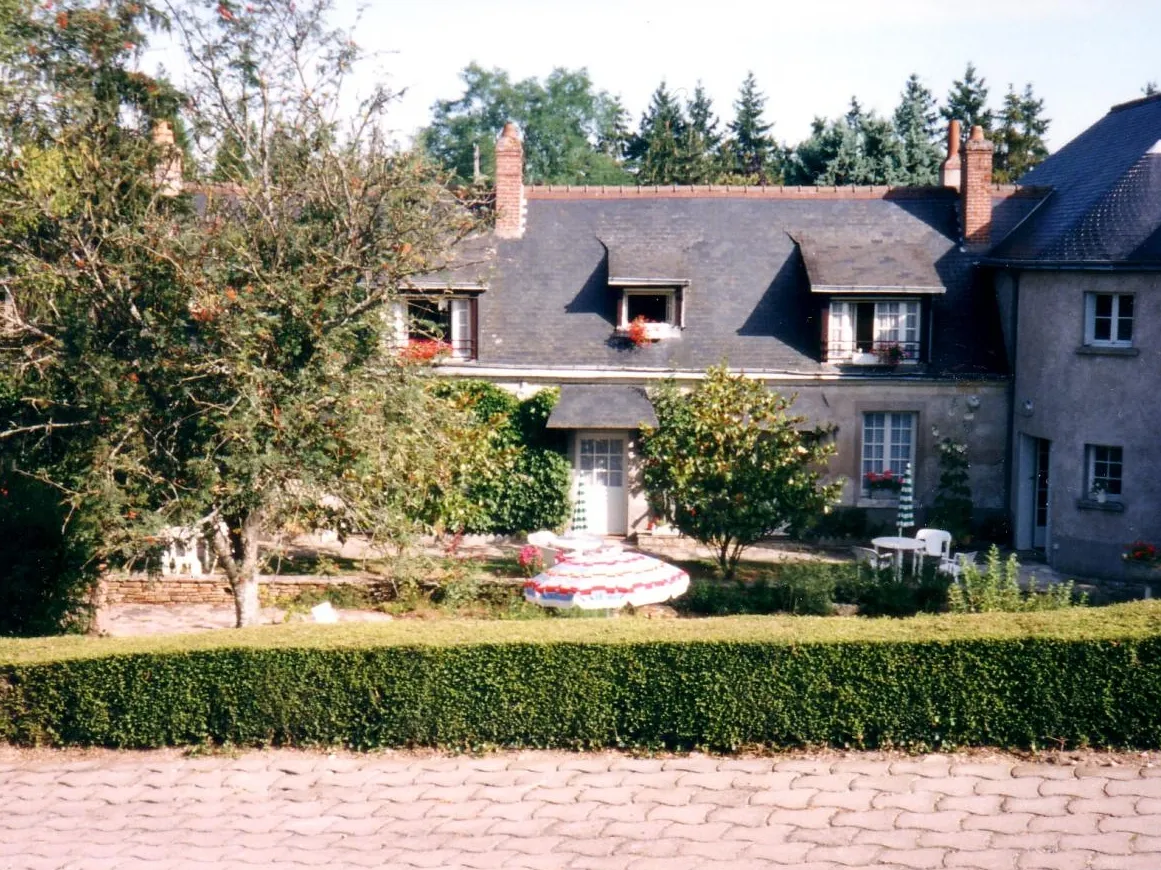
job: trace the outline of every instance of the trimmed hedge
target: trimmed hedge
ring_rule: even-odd
[[[298,626],[165,639],[4,641],[0,647],[0,736],[13,742],[138,747],[203,743],[451,747],[614,747],[730,750],[749,745],[905,746],[910,747],[1079,745],[1157,747],[1161,739],[1161,606],[1137,604],[1092,611],[878,620],[794,618],[741,618],[673,621],[567,620],[519,624],[456,623],[449,626]]]

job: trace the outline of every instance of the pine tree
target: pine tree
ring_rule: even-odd
[[[815,118],[811,137],[797,147],[787,172],[788,183],[832,185],[898,184],[907,181],[904,166],[904,150],[891,122],[863,110],[857,98],[852,97],[849,109],[845,116],[828,122],[820,118]]]
[[[923,85],[916,74],[912,74],[908,79],[893,117],[894,130],[902,149],[902,174],[904,183],[912,185],[935,185],[938,181],[938,173],[942,155],[939,147],[938,114],[935,100],[930,90]]]
[[[688,120],[680,148],[682,168],[679,183],[702,184],[714,182],[721,173],[718,151],[722,140],[718,127],[719,121],[713,111],[712,102],[700,81],[696,85],[692,99],[686,103],[686,113]]]
[[[766,98],[759,90],[753,73],[749,72],[740,89],[738,100],[734,103],[735,119],[727,126],[731,135],[726,149],[732,162],[728,168],[739,175],[752,177],[760,184],[775,183],[781,180],[781,167],[775,164],[774,158],[778,154],[774,139],[768,134],[773,125],[765,122],[763,116]]]
[[[649,106],[643,114],[638,132],[629,143],[628,156],[635,162],[639,183],[649,185],[674,184],[680,179],[682,171],[681,145],[688,124],[680,105],[663,80],[653,94]]]
[[[1022,93],[1017,93],[1011,83],[1005,97],[1003,107],[1000,113],[1000,123],[994,137],[996,142],[994,180],[999,183],[1011,183],[1016,181],[1025,173],[1044,159],[1048,153],[1043,137],[1047,131],[1050,121],[1043,117],[1043,100],[1035,97],[1031,83],[1027,83]]]
[[[625,159],[627,148],[632,136],[629,126],[629,115],[618,95],[602,99],[599,106],[597,146],[599,152],[611,158],[619,164]]]
[[[976,68],[969,62],[966,67],[963,79],[954,81],[945,105],[939,112],[945,120],[958,119],[962,125],[962,136],[966,138],[970,133],[972,127],[978,125],[982,127],[985,137],[990,138],[994,119],[992,111],[987,108],[988,92],[985,79],[977,76]]]
[[[1151,80],[1146,82],[1142,89],[1143,95],[1147,97],[1155,95],[1159,92],[1158,85],[1156,81]]]

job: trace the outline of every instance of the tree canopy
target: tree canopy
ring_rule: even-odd
[[[732,374],[725,365],[709,368],[704,379],[686,394],[671,380],[650,394],[658,417],[658,427],[643,429],[644,484],[659,511],[682,532],[714,550],[723,576],[732,578],[743,549],[783,527],[801,528],[838,499],[840,485],[821,483],[826,458],[835,452],[823,429],[804,430],[805,418],[788,413],[793,402],[743,374]]]
[[[411,363],[390,351],[394,319],[382,316],[406,278],[438,268],[449,245],[476,228],[476,220],[421,155],[393,150],[379,131],[391,95],[376,90],[348,125],[334,120],[339,89],[360,51],[347,34],[327,28],[328,0],[274,0],[253,6],[175,1],[166,8],[187,54],[193,82],[184,105],[196,149],[210,162],[228,146],[231,157],[217,163],[229,183],[174,196],[169,184],[176,148],[153,134],[182,102],[170,85],[132,71],[128,60],[160,13],[142,2],[74,2],[50,10],[35,6],[25,21],[36,48],[18,71],[35,90],[19,126],[9,119],[3,135],[19,155],[0,174],[2,262],[9,299],[0,346],[0,396],[11,397],[0,446],[18,472],[53,485],[72,509],[100,516],[103,553],[130,556],[163,526],[184,525],[206,532],[234,590],[240,626],[256,618],[260,539],[282,529],[326,526],[398,539],[429,511],[432,493],[447,494],[465,464],[483,461],[488,437],[451,404],[431,394]],[[447,499],[444,515],[451,523],[470,506]]]

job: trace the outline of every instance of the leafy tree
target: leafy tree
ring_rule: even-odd
[[[513,83],[505,71],[498,69],[487,70],[474,63],[463,69],[464,92],[458,99],[438,101],[433,107],[432,123],[419,137],[426,152],[453,172],[462,183],[473,179],[475,152],[478,147],[482,172],[494,175],[496,139],[505,122],[513,121],[522,129],[526,180],[530,183],[621,183],[630,179],[621,166],[618,148],[624,128],[623,108],[618,118],[619,101],[594,88],[586,70],[554,69],[543,82],[534,77]]]
[[[636,169],[638,183],[651,185],[676,183],[683,180],[683,143],[685,139],[688,121],[677,98],[668,90],[666,82],[662,81],[651,97],[650,103],[642,116],[638,131],[629,144],[628,155]]]
[[[966,67],[963,79],[954,81],[946,101],[946,105],[939,110],[946,122],[957,118],[962,124],[961,135],[965,138],[970,135],[971,128],[976,125],[981,126],[986,137],[991,139],[994,117],[992,112],[987,106],[989,92],[984,77],[977,77],[977,71],[973,64],[969,62]]]
[[[726,147],[730,170],[739,175],[753,177],[759,184],[778,183],[781,179],[781,168],[777,163],[778,150],[773,138],[769,134],[773,124],[764,121],[765,96],[758,90],[755,75],[749,71],[740,88],[738,100],[734,103],[735,117],[727,126],[730,134]]]
[[[373,92],[348,127],[335,121],[339,87],[360,53],[346,34],[327,29],[328,0],[275,0],[251,6],[190,2],[168,8],[187,53],[193,84],[186,111],[201,152],[214,154],[230,134],[244,169],[227,196],[210,194],[194,209],[190,196],[168,196],[156,176],[173,158],[173,149],[153,142],[154,123],[174,113],[179,96],[165,84],[129,70],[129,45],[143,44],[139,24],[156,13],[139,1],[79,3],[36,12],[37,40],[29,80],[37,82],[41,116],[5,131],[26,158],[0,172],[0,248],[10,298],[0,350],[1,394],[22,396],[19,412],[0,423],[0,445],[19,473],[52,484],[70,508],[99,518],[103,554],[131,555],[160,525],[193,525],[206,533],[234,591],[239,626],[256,618],[260,541],[280,528],[330,526],[398,541],[470,464],[486,461],[486,443],[455,408],[431,395],[411,365],[386,351],[391,335],[384,313],[402,280],[440,267],[445,248],[476,225],[423,158],[391,149],[377,131],[389,94]]]
[[[1048,150],[1043,138],[1051,122],[1043,116],[1043,100],[1035,97],[1031,83],[1027,83],[1023,92],[1018,94],[1010,84],[1001,110],[999,127],[995,132],[995,159],[994,180],[1000,183],[1015,182],[1025,173],[1047,157]]]
[[[822,429],[802,430],[805,418],[788,414],[792,402],[742,374],[733,375],[724,365],[709,369],[705,379],[686,395],[671,380],[654,391],[651,397],[659,419],[658,427],[643,429],[644,485],[679,531],[714,549],[722,576],[732,578],[743,549],[784,526],[801,527],[838,498],[839,484],[820,484],[824,460],[835,452]]]
[[[905,84],[900,103],[893,114],[893,126],[902,150],[902,175],[904,183],[911,185],[933,185],[937,183],[942,155],[939,145],[938,114],[935,99],[930,90],[923,85],[916,74],[912,74]]]

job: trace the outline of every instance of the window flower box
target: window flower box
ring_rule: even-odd
[[[902,476],[889,470],[881,472],[865,472],[864,477],[864,489],[873,498],[895,498],[902,489],[903,481]]]

